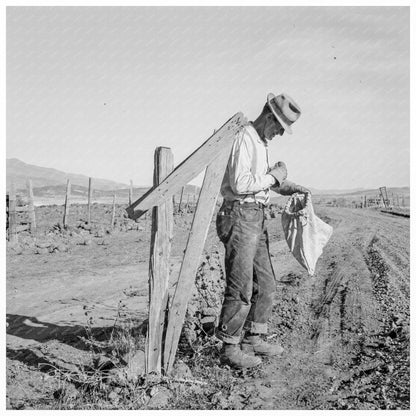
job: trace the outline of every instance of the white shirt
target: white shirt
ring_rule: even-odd
[[[269,188],[276,183],[274,176],[267,174],[269,169],[268,152],[267,144],[261,140],[257,132],[250,123],[236,136],[221,187],[221,193],[225,200],[229,201],[240,200],[241,203],[246,202],[256,202],[264,204],[268,203],[270,198],[269,193]]]

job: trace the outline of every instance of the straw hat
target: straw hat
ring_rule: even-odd
[[[291,125],[300,117],[301,113],[301,109],[291,97],[284,93],[277,96],[270,92],[267,97],[267,102],[269,107],[274,115],[288,134],[292,134]]]

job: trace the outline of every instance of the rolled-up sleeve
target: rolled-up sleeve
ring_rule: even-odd
[[[230,185],[233,191],[238,195],[256,193],[260,191],[268,189],[275,184],[275,179],[272,175],[255,173],[252,172],[252,160],[255,155],[255,151],[251,142],[243,134],[235,139],[231,154],[229,168],[230,166]]]

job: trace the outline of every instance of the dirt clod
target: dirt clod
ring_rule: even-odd
[[[177,361],[179,362],[175,363],[174,367],[172,371],[172,377],[185,380],[188,379],[192,380],[192,372],[188,365],[181,361]]]
[[[144,351],[139,350],[135,352],[131,352],[123,357],[127,363],[126,372],[127,378],[130,380],[134,380],[136,379],[145,372],[145,355]]]
[[[168,404],[172,396],[172,394],[169,389],[165,388],[159,388],[157,392],[154,393],[150,399],[147,405],[148,409],[161,409],[165,408]]]

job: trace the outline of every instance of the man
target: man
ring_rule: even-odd
[[[299,118],[301,111],[298,105],[286,94],[275,95],[270,93],[262,112],[254,122],[250,122],[235,139],[221,188],[221,192],[224,202],[217,215],[217,233],[225,248],[226,288],[216,336],[224,342],[221,352],[221,362],[240,368],[250,368],[261,364],[261,360],[257,355],[273,356],[279,355],[284,351],[280,345],[266,343],[259,335],[267,333],[267,322],[270,317],[275,286],[275,278],[270,258],[268,236],[264,221],[264,207],[268,204],[270,188],[284,195],[290,195],[295,192],[308,193],[307,189],[286,180],[288,170],[282,161],[269,168],[267,142],[277,136],[281,136],[286,132],[291,134],[291,125]]]

